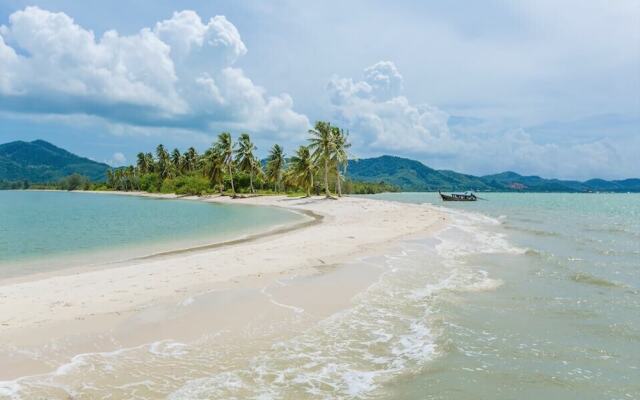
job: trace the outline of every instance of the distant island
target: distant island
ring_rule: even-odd
[[[14,189],[48,187],[83,189],[101,189],[202,192],[219,190],[221,186],[230,188],[231,182],[228,169],[218,176],[211,176],[215,144],[201,156],[193,147],[184,152],[176,149],[170,152],[159,144],[154,153],[139,153],[136,166],[115,168],[71,153],[43,140],[36,140],[31,142],[16,141],[0,145],[0,189]],[[383,191],[454,191],[461,190],[512,192],[640,192],[640,179],[611,180],[593,179],[586,181],[547,179],[536,176],[523,176],[511,171],[491,175],[477,176],[430,168],[419,161],[388,155],[372,158],[342,160],[336,170],[334,154],[328,160],[333,166],[326,179],[334,192],[338,192],[337,183],[341,181],[340,191],[347,193],[375,193]],[[287,157],[280,146],[273,146],[269,159],[257,160],[254,155],[255,149],[249,136],[240,136],[237,146],[232,144],[230,157],[235,173],[234,185],[239,192],[264,191],[285,190],[286,167],[292,162],[307,164],[313,171],[307,171],[307,182],[294,184],[290,172],[288,182],[288,190],[319,193],[323,191],[323,165],[311,165],[312,154],[300,148],[293,157]],[[275,156],[278,160],[277,171],[269,163]],[[247,153],[242,158],[238,145]],[[153,171],[154,165],[164,170]],[[131,176],[126,184],[123,176]],[[326,123],[331,128],[339,129]]]

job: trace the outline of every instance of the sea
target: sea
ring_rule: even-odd
[[[368,276],[370,282],[351,296],[346,307],[314,319],[306,306],[277,302],[294,320],[287,328],[265,336],[264,332],[245,332],[235,345],[220,342],[213,330],[195,341],[164,340],[115,351],[78,354],[44,374],[0,382],[0,398],[255,399],[599,399],[640,399],[640,194],[561,194],[481,193],[482,200],[472,203],[442,203],[436,193],[393,193],[368,196],[375,199],[433,205],[452,222],[433,235],[403,240],[382,255],[364,258],[308,278],[282,280],[260,292],[274,302],[276,289],[312,284],[334,274],[332,288],[321,301],[329,302],[354,278],[341,275],[350,270]]]
[[[101,266],[144,256],[206,245],[270,230],[304,220],[304,216],[281,209],[239,205],[230,205],[195,201],[84,192],[27,191],[0,191],[0,279],[79,266]]]

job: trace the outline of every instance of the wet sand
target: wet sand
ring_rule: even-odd
[[[348,305],[351,298],[376,279],[376,271],[363,264],[348,268],[338,266],[383,252],[400,239],[419,234],[425,236],[446,224],[445,216],[430,206],[404,204],[358,198],[345,198],[338,201],[319,198],[295,199],[277,196],[266,196],[233,200],[227,197],[193,198],[202,201],[223,202],[281,207],[310,215],[307,222],[234,241],[136,259],[102,269],[60,271],[50,276],[36,276],[19,281],[0,281],[0,379],[12,379],[19,376],[49,372],[73,355],[88,352],[111,351],[166,339],[186,341],[195,340],[205,333],[218,332],[220,341],[233,340],[250,331],[282,335],[291,324],[311,323]],[[34,357],[36,353],[47,356]]]

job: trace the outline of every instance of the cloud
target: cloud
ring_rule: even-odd
[[[93,32],[80,26],[65,13],[54,13],[35,7],[28,7],[9,16],[9,25],[0,27],[0,108],[20,113],[86,114],[134,126],[152,126],[207,130],[226,125],[243,129],[276,132],[281,135],[294,135],[305,131],[309,124],[307,117],[293,110],[293,101],[288,94],[268,95],[265,89],[257,85],[233,64],[248,51],[236,27],[223,16],[215,16],[205,23],[194,11],[175,12],[171,18],[157,23],[153,28],[143,28],[136,34],[125,36],[111,29],[97,39]]]
[[[115,152],[112,156],[111,160],[108,161],[108,164],[112,166],[118,166],[125,165],[127,161],[127,160],[124,154],[120,152]]]
[[[633,157],[629,149],[638,145],[637,139],[610,140],[604,132],[567,143],[557,141],[537,142],[529,131],[519,126],[505,128],[502,121],[493,122],[478,118],[453,117],[438,107],[427,104],[414,104],[402,94],[403,77],[392,62],[383,61],[365,69],[363,81],[334,76],[328,83],[327,88],[335,118],[350,131],[354,148],[363,156],[377,155],[385,153],[399,154],[416,158],[434,167],[452,169],[478,174],[509,170],[524,171],[545,176],[579,178],[600,177],[622,177],[640,173],[637,167],[633,168]]]

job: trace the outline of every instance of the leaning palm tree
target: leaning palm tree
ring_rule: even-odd
[[[332,157],[332,163],[335,167],[336,181],[336,191],[338,196],[342,197],[341,184],[341,180],[344,175],[346,175],[346,169],[348,165],[348,154],[347,150],[352,146],[348,141],[348,133],[337,127],[333,127],[332,130],[334,149]],[[341,167],[343,171],[343,176],[341,173]]]
[[[226,168],[230,176],[232,193],[233,193],[234,198],[236,194],[233,176],[233,157],[235,144],[234,144],[232,139],[230,133],[226,132],[222,132],[218,137],[218,141],[214,145],[216,151],[221,158],[221,162]]]
[[[257,148],[252,142],[249,135],[246,133],[242,133],[238,140],[238,148],[235,152],[236,158],[234,159],[239,170],[249,173],[250,181],[250,187],[251,193],[255,192],[253,184],[254,173],[257,171],[257,165],[258,163],[254,155],[254,152]]]
[[[304,189],[307,197],[311,196],[311,189],[314,183],[314,176],[316,172],[316,167],[308,147],[304,146],[300,146],[289,162],[287,171],[285,177],[287,181],[296,186],[298,186]]]
[[[280,190],[280,188],[286,163],[285,156],[283,149],[279,144],[275,144],[270,151],[267,162],[266,169],[266,175],[268,180],[274,183],[274,189],[276,192]]]
[[[313,153],[313,159],[315,163],[323,168],[324,182],[324,187],[325,195],[327,198],[331,197],[328,179],[329,166],[335,147],[333,139],[332,128],[329,122],[317,121],[313,129],[308,131],[311,135],[309,148]]]

